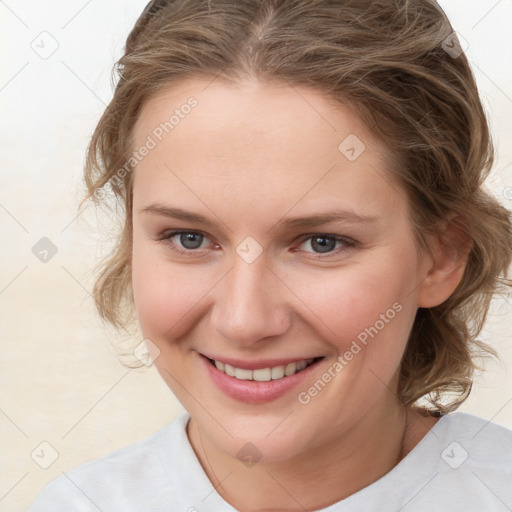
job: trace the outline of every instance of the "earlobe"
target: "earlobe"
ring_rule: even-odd
[[[462,279],[467,263],[472,244],[471,239],[467,235],[460,218],[451,220],[442,232],[433,243],[431,259],[426,266],[422,282],[419,288],[418,299],[418,307],[427,308],[438,306],[447,300],[452,294]]]

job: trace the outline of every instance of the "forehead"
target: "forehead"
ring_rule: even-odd
[[[145,104],[134,128],[133,146],[135,150],[151,139],[153,147],[137,166],[135,173],[135,188],[141,194],[163,195],[186,184],[190,191],[210,195],[215,194],[219,201],[244,202],[250,197],[251,202],[282,201],[283,197],[296,198],[302,194],[301,204],[306,205],[319,194],[357,203],[362,207],[387,199],[391,206],[393,196],[385,170],[391,158],[386,146],[373,135],[350,107],[334,100],[318,90],[281,83],[265,83],[254,81],[235,83],[218,80],[187,80],[160,92]]]
[[[200,143],[205,147],[210,141],[217,142],[223,140],[224,144],[215,144],[218,154],[228,151],[231,158],[235,157],[234,151],[242,149],[244,144],[281,144],[283,148],[293,149],[293,153],[313,160],[320,149],[338,150],[335,142],[340,142],[348,135],[357,135],[374,149],[386,154],[386,148],[370,134],[364,124],[350,107],[337,101],[318,89],[279,82],[270,83],[258,81],[228,82],[220,79],[210,80],[191,79],[176,84],[159,92],[145,103],[135,126],[134,135],[135,146],[147,135],[153,133],[157,138],[172,139],[177,143],[196,146]],[[205,136],[203,141],[188,139],[191,128],[199,135]],[[229,141],[221,139],[227,131],[231,137]],[[298,146],[300,141],[307,144]]]

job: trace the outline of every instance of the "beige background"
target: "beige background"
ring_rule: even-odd
[[[111,97],[110,68],[119,54],[128,31],[145,4],[145,0],[126,2],[120,0],[26,1],[7,0],[0,3],[2,66],[0,75],[1,135],[2,140],[0,202],[1,241],[0,302],[1,313],[0,408],[1,463],[0,470],[0,511],[25,511],[44,485],[70,468],[148,436],[177,416],[182,409],[152,368],[142,372],[121,367],[110,344],[117,336],[103,327],[95,315],[90,295],[94,264],[108,247],[97,229],[108,235],[109,219],[98,227],[91,207],[77,217],[77,204],[82,192],[80,183],[85,146],[99,116]],[[492,124],[498,151],[498,161],[488,185],[506,206],[512,207],[512,69],[511,0],[441,0],[456,29],[468,44],[467,54],[472,62]],[[500,354],[501,362],[488,364],[485,376],[478,379],[474,392],[462,409],[512,428],[512,298],[497,300],[482,338],[490,341]],[[35,257],[31,249],[42,237],[48,237],[59,251],[45,264]],[[52,448],[41,443],[49,443],[59,456],[46,470],[39,466],[51,462]]]

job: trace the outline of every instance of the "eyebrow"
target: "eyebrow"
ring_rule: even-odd
[[[282,229],[305,228],[310,228],[322,225],[336,222],[340,222],[356,224],[365,224],[377,222],[378,217],[359,214],[353,211],[347,210],[336,210],[331,212],[308,216],[288,218],[284,217],[278,221],[276,225],[268,231],[272,231]],[[139,210],[144,213],[159,215],[190,222],[204,225],[210,227],[215,226],[215,223],[203,215],[185,210],[180,208],[165,206],[157,204],[152,204]]]
[[[194,223],[202,224],[210,227],[214,226],[214,223],[206,217],[202,215],[178,208],[159,205],[157,204],[153,204],[140,209],[141,212],[149,214],[154,214],[173,218]]]
[[[335,211],[314,215],[301,217],[287,218],[282,218],[272,230],[281,229],[303,227],[308,227],[310,228],[326,224],[338,222],[357,224],[366,224],[376,222],[379,217],[359,214],[353,211],[347,210],[335,210]]]

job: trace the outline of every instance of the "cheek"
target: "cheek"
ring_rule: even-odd
[[[294,280],[302,285],[295,290],[311,312],[310,319],[315,328],[330,344],[336,348],[339,356],[352,351],[346,357],[351,360],[356,359],[355,355],[364,353],[366,362],[377,363],[387,361],[393,364],[401,357],[416,313],[416,307],[409,283],[413,282],[415,273],[414,265],[387,265],[381,260],[378,264],[360,269],[341,269],[337,272],[313,275],[308,279]],[[363,358],[357,358],[361,364]]]
[[[396,386],[394,382],[416,313],[416,306],[408,284],[414,272],[413,266],[384,271],[376,265],[359,272],[351,270],[322,278],[318,276],[309,282],[304,282],[304,287],[298,292],[308,299],[304,301],[315,316],[310,316],[310,324],[332,348],[334,353],[329,366],[321,377],[331,382],[316,399],[318,376],[302,388],[299,400],[302,405],[304,399],[315,400],[316,406],[329,417],[325,420],[337,425],[345,416],[331,404],[344,403],[346,411],[369,407],[385,393]]]
[[[191,266],[186,264],[178,264],[172,263],[165,258],[165,246],[152,247],[148,244],[138,243],[137,237],[134,236],[132,263],[132,282],[135,306],[140,325],[144,336],[157,341],[165,334],[172,338],[177,338],[187,331],[192,320],[201,309],[202,301],[214,284],[207,277],[203,278],[196,270],[191,274]]]

